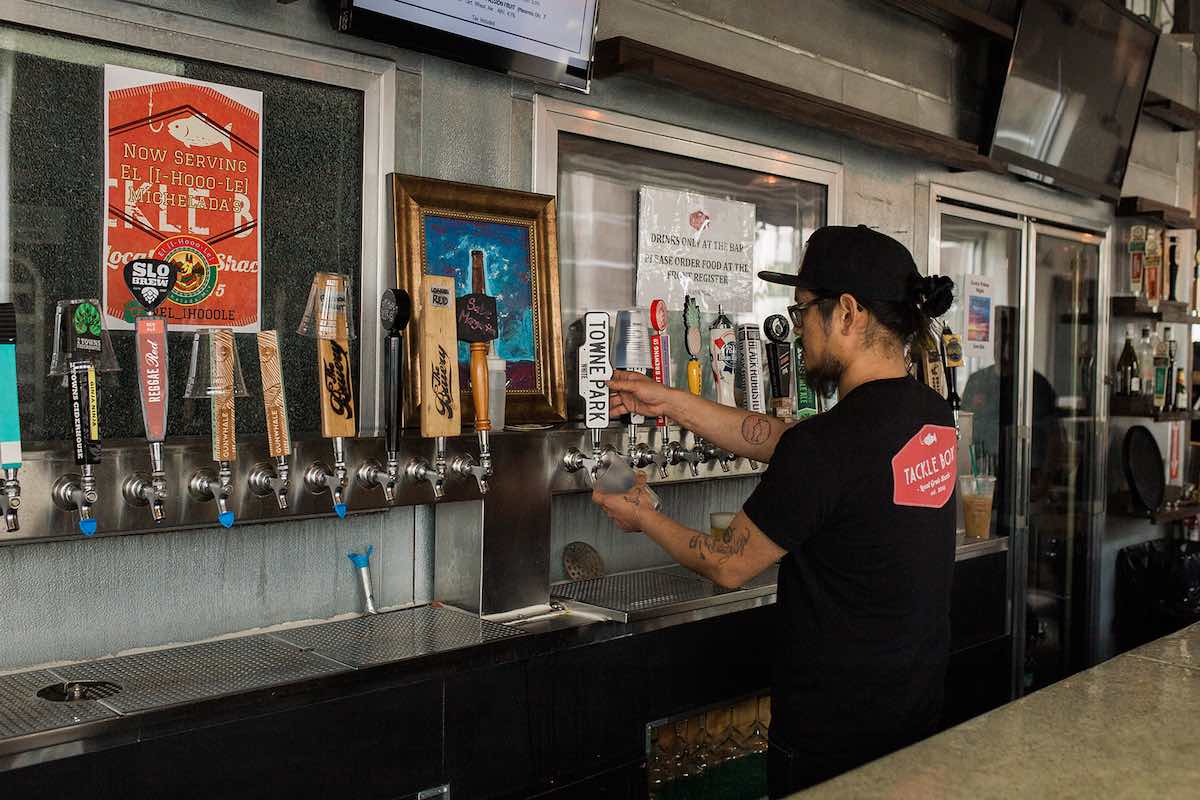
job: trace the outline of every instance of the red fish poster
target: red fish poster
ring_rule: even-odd
[[[261,92],[128,68],[105,65],[105,168],[104,237],[102,291],[108,327],[131,330],[140,308],[123,281],[123,266],[133,259],[150,258],[173,262],[178,266],[178,281],[168,297],[155,311],[174,331],[218,327],[256,333],[261,327],[261,193],[262,97]]]

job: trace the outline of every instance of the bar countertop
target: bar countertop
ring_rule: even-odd
[[[1200,791],[1200,745],[1195,721],[1200,718],[1200,622],[1117,657],[797,795],[806,798],[990,798],[1037,797],[1075,798],[1114,797],[1195,797]]]

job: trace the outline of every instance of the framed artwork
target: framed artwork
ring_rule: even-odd
[[[408,291],[414,302],[414,327],[406,338],[411,374],[419,374],[420,279],[425,274],[454,276],[457,297],[472,293],[472,260],[483,254],[484,293],[496,299],[499,336],[493,343],[498,356],[506,360],[506,423],[552,423],[566,420],[565,374],[561,328],[555,201],[552,196],[395,174],[392,180],[398,286]],[[467,344],[459,342],[459,356],[463,422],[472,422]],[[417,381],[408,381],[406,407],[416,409],[420,404]]]

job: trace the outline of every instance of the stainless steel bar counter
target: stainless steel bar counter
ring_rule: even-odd
[[[1117,657],[797,795],[817,799],[910,798],[926,800],[937,798],[1095,798],[1099,797],[1176,798],[1200,797],[1200,623]]]

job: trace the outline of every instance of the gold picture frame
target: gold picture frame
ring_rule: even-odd
[[[459,296],[470,291],[470,284],[458,270],[469,269],[470,261],[457,255],[463,248],[487,250],[490,282],[487,293],[496,295],[500,332],[496,351],[509,362],[505,423],[558,423],[566,420],[566,387],[561,324],[555,201],[553,196],[398,174],[392,176],[397,282],[414,300],[414,320],[406,340],[411,374],[419,376],[420,282],[424,274],[454,274]],[[405,389],[410,425],[419,418],[419,381],[409,380]],[[462,421],[474,421],[469,388],[462,386]]]

